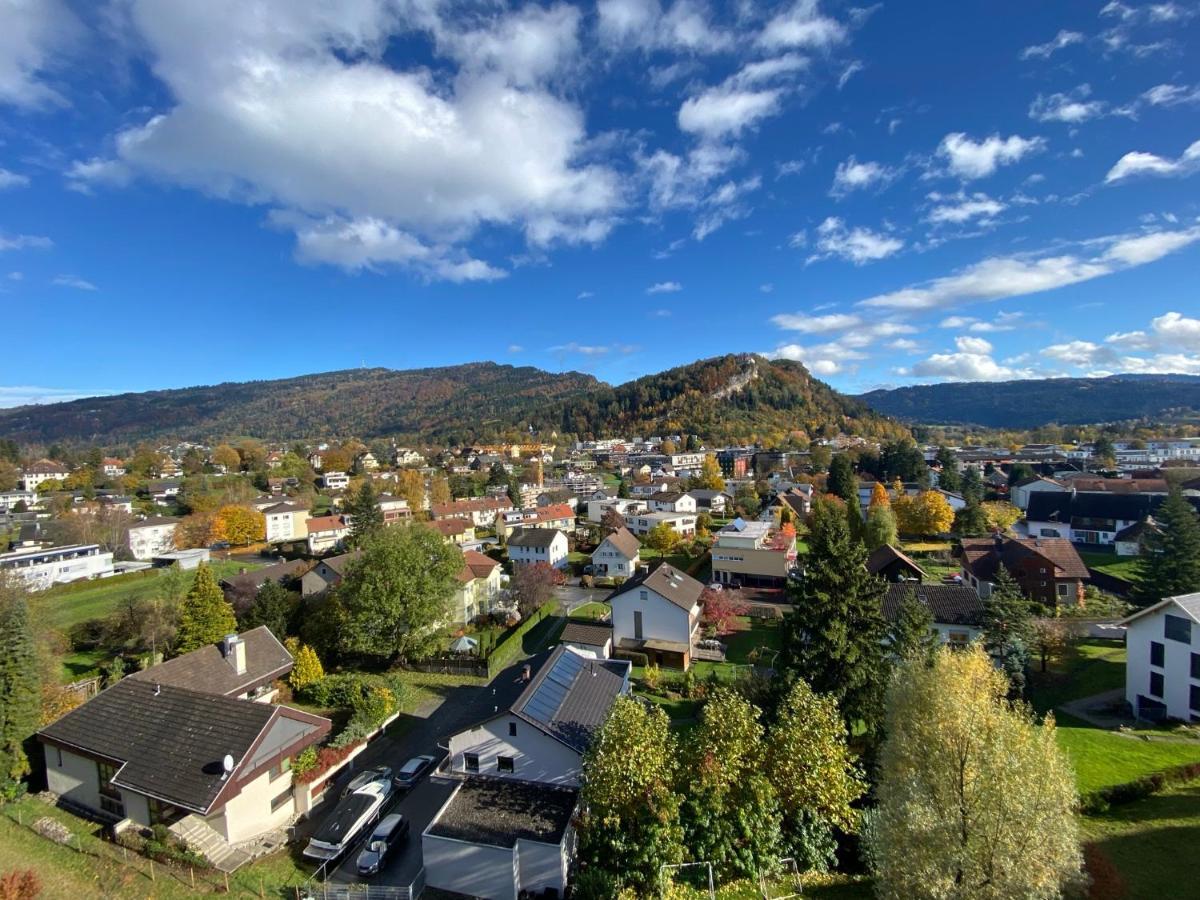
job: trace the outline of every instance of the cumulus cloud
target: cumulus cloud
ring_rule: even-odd
[[[1089,374],[1108,374],[1114,372],[1199,374],[1200,370],[1200,320],[1172,311],[1152,319],[1147,329],[1109,334],[1103,341],[1072,340],[1048,346],[1042,350],[1042,356],[1080,369]]]
[[[4,168],[0,168],[0,190],[3,190],[28,186],[30,179],[25,175],[13,172]]]
[[[0,103],[28,109],[65,104],[65,100],[49,81],[51,70],[64,62],[64,52],[84,33],[81,24],[64,0],[37,0],[33,2],[15,2],[8,0],[0,5],[0,18],[4,22],[0,32]]]
[[[863,322],[860,316],[852,314],[832,314],[817,316],[801,313],[781,314],[772,317],[771,322],[782,329],[811,334],[818,334],[845,330],[859,325]]]
[[[760,45],[774,49],[783,48],[828,49],[846,40],[848,35],[846,28],[836,20],[821,13],[817,0],[799,0],[788,9],[777,14],[767,22],[758,39]]]
[[[1038,94],[1029,109],[1029,116],[1039,122],[1056,122],[1070,124],[1078,124],[1104,114],[1108,106],[1104,101],[1088,99],[1092,92],[1090,85],[1084,83],[1068,93],[1056,93],[1048,95]]]
[[[727,50],[735,40],[732,34],[714,25],[705,6],[692,0],[678,0],[664,11],[658,0],[602,0],[597,4],[598,32],[602,41],[613,46],[632,46],[646,50],[666,49],[696,53],[712,53]]]
[[[904,241],[898,238],[861,227],[847,228],[842,219],[828,216],[817,228],[816,253],[809,257],[809,262],[833,256],[861,265],[888,257],[900,251],[904,245]]]
[[[920,378],[938,378],[951,381],[999,381],[1035,377],[1033,370],[1013,368],[999,363],[992,356],[993,346],[981,337],[960,336],[955,339],[956,350],[952,352],[937,353],[915,363],[907,373]]]
[[[684,101],[678,112],[678,124],[681,130],[710,138],[736,136],[762,119],[772,115],[778,111],[782,93],[779,89],[757,90],[740,90],[728,85],[722,85],[705,91]]]
[[[43,236],[18,234],[9,236],[0,233],[0,252],[30,249],[47,249],[53,246],[53,242],[50,238]]]
[[[274,223],[297,222],[297,254],[309,260],[346,260],[351,267],[417,264],[424,275],[465,280],[497,274],[489,263],[458,258],[458,250],[481,225],[517,227],[531,243],[595,241],[606,233],[624,199],[620,178],[607,166],[587,160],[588,138],[581,109],[547,86],[578,56],[579,13],[562,5],[505,12],[484,12],[451,29],[432,6],[417,8],[403,19],[393,4],[370,0],[347,6],[228,0],[189,5],[130,0],[129,18],[151,55],[153,71],[173,97],[173,107],[115,135],[115,156],[74,165],[68,175],[79,186],[117,178],[120,167],[236,202],[264,205],[276,212]],[[438,54],[456,64],[457,71],[391,68],[381,57],[390,39],[413,28],[432,35]]]
[[[874,161],[860,162],[853,154],[836,167],[834,179],[830,194],[838,198],[852,191],[885,186],[898,176],[898,170]]]
[[[1173,177],[1189,175],[1200,169],[1200,141],[1196,141],[1186,148],[1178,158],[1172,159],[1163,157],[1147,152],[1135,151],[1127,153],[1118,160],[1105,176],[1105,183],[1111,183],[1135,176],[1146,175],[1164,177]]]
[[[999,312],[993,320],[982,320],[976,317],[964,316],[950,316],[943,319],[939,322],[939,327],[947,329],[965,330],[976,333],[988,333],[1012,331],[1016,328],[1025,315],[1019,312]]]
[[[964,179],[977,179],[991,175],[1001,166],[1014,163],[1043,149],[1046,144],[1042,138],[1025,138],[1015,134],[1003,139],[998,133],[976,142],[961,131],[945,135],[937,150],[937,154],[945,160],[951,174]]]
[[[925,217],[927,222],[937,225],[960,225],[974,221],[982,223],[989,222],[1006,209],[1006,204],[981,192],[970,194],[960,191],[952,195],[931,193],[928,197],[934,204]]]
[[[646,294],[652,294],[673,293],[681,291],[683,288],[682,284],[676,281],[657,282],[646,289]]]
[[[892,338],[890,345],[895,349],[902,349],[910,340],[899,336],[915,334],[918,328],[910,324],[889,319],[868,320],[856,315],[835,314],[826,316],[814,316],[806,313],[779,314],[770,320],[781,329],[828,337],[824,343],[808,345],[789,343],[778,346],[766,355],[803,362],[813,373],[825,375],[835,374],[851,370],[860,362],[870,358],[873,347],[881,341]]]
[[[1026,60],[1035,58],[1040,59],[1047,59],[1054,53],[1069,46],[1080,43],[1084,40],[1084,35],[1079,32],[1064,30],[1059,31],[1055,37],[1045,43],[1027,46],[1020,54],[1021,59]]]
[[[1123,270],[1152,262],[1200,240],[1200,227],[1174,231],[1153,231],[1146,234],[1103,238],[1089,243],[1094,252],[1090,255],[1070,254],[991,257],[969,266],[957,273],[862,300],[858,304],[863,307],[905,310],[924,310],[946,308],[974,302],[996,300],[1033,294],[1087,281]]]

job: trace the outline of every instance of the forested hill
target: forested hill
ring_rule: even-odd
[[[911,422],[929,424],[971,424],[994,428],[1023,429],[1049,424],[1089,424],[1141,419],[1159,420],[1195,417],[1200,409],[1200,376],[1180,375],[1116,375],[1100,378],[1064,378],[1002,382],[948,383],[872,391],[858,398],[879,412]]]
[[[801,364],[742,354],[705,360],[613,387],[578,372],[550,373],[533,368],[483,363],[415,370],[359,369],[282,379],[138,393],[0,410],[0,436],[23,443],[48,444],[53,442],[125,445],[148,439],[212,440],[243,436],[279,441],[356,436],[365,439],[381,437],[454,443],[515,435],[533,429],[587,436],[692,432],[710,440],[784,442],[789,436],[808,437],[841,432],[882,437],[900,434],[905,429],[810,376]]]

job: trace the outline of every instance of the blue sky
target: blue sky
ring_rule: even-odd
[[[484,359],[590,372],[612,383],[723,352],[754,351],[799,359],[837,388],[855,392],[882,385],[1134,371],[1200,372],[1200,3],[994,2],[717,4],[616,0],[584,5],[420,0],[207,0],[203,2],[0,0],[0,294],[12,336],[0,367],[0,405],[101,393],[282,376],[364,365],[404,368]]]

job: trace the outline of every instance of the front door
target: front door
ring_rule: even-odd
[[[635,640],[643,640],[643,628],[642,611],[638,610],[634,612],[634,624]]]

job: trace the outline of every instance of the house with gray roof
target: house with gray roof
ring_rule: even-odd
[[[623,527],[607,535],[592,554],[591,559],[594,575],[627,578],[634,575],[640,562],[640,541],[627,528]]]
[[[703,584],[667,563],[662,562],[628,580],[608,597],[612,608],[613,650],[644,653],[649,663],[687,670],[690,664],[692,648],[698,635]]]
[[[930,612],[934,629],[942,642],[956,646],[964,646],[982,635],[983,615],[983,603],[975,589],[965,584],[924,584],[910,581],[890,584],[882,600],[882,616],[890,625],[898,620],[901,608],[905,601],[913,598]]]
[[[567,564],[569,549],[567,537],[561,530],[553,528],[526,527],[514,530],[507,538],[507,547],[509,558],[514,565],[532,563],[545,563],[555,568],[564,568]]]
[[[1158,603],[1136,612],[1119,623],[1125,627],[1127,651],[1125,697],[1137,717],[1150,720],[1174,719],[1186,722],[1200,722],[1200,592],[1164,598]]]

